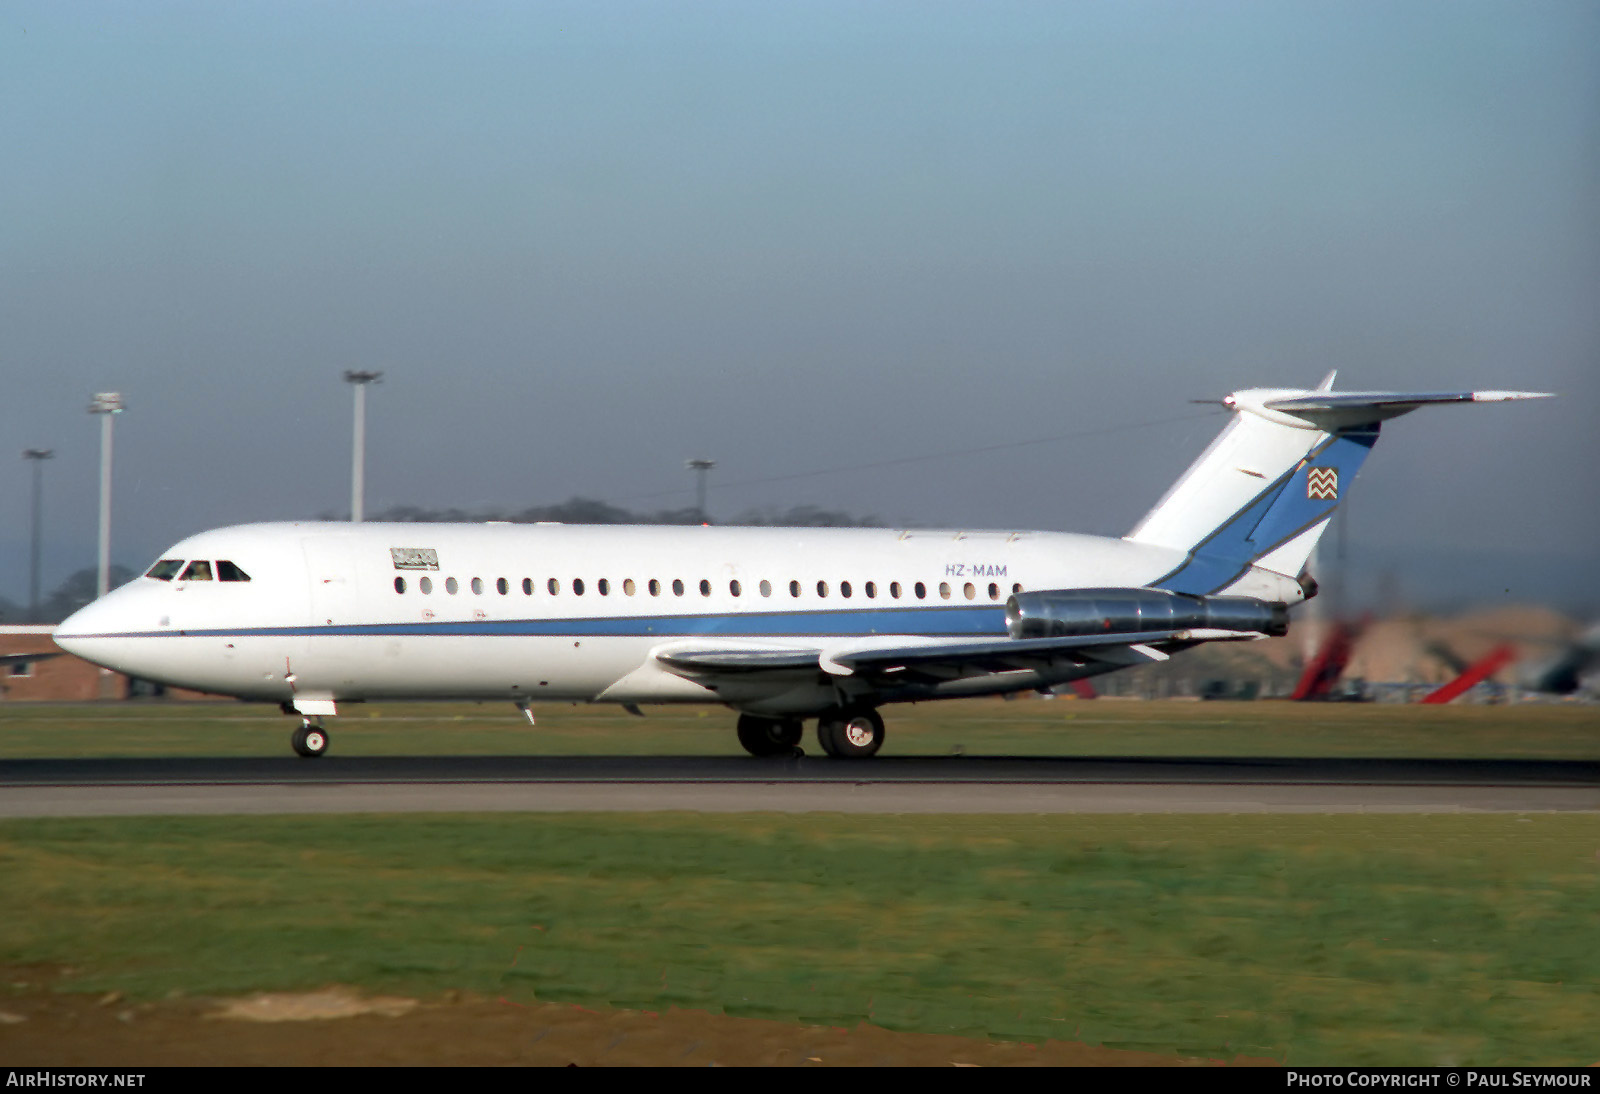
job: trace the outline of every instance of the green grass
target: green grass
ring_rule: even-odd
[[[1574,704],[1435,707],[1357,704],[1224,703],[989,699],[886,707],[887,755],[946,754],[958,750],[974,755],[1231,755],[1600,758],[1600,706]],[[509,703],[408,704],[347,705],[328,723],[337,755],[542,754],[615,754],[738,755],[733,713],[719,708],[654,706],[640,719],[609,706],[552,705],[536,708],[539,724],[530,728]],[[29,757],[285,755],[294,721],[272,708],[238,703],[11,704],[0,707],[0,759]]]
[[[1593,944],[1600,905],[1600,819],[1593,815],[1316,817],[805,817],[659,814],[26,820],[0,822],[0,964],[64,966],[63,989],[154,996],[304,989],[335,983],[429,995],[456,988],[508,998],[652,1009],[690,1006],[753,1016],[1029,1039],[1072,1039],[1212,1056],[1269,1055],[1297,1064],[1589,1064],[1600,1056],[1600,949]]]

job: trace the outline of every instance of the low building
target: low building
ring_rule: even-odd
[[[178,699],[215,698],[199,692],[162,686],[103,669],[62,650],[53,640],[54,625],[0,625],[0,703],[16,701],[71,701],[163,697]]]

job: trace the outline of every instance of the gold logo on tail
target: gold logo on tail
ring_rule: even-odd
[[[1312,500],[1338,501],[1338,472],[1336,467],[1309,467],[1307,477],[1307,498]]]

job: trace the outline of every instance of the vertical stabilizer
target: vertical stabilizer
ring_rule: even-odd
[[[1377,439],[1381,422],[1429,404],[1494,401],[1546,397],[1537,392],[1334,393],[1332,373],[1314,390],[1254,389],[1233,393],[1222,402],[1234,415],[1223,431],[1125,538],[1129,540],[1184,551],[1186,561],[1151,585],[1180,592],[1204,594],[1225,591],[1253,571],[1296,579]]]

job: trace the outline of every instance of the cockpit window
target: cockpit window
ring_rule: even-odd
[[[162,559],[152,566],[145,576],[158,580],[171,581],[182,568],[184,559]]]
[[[205,559],[192,561],[179,579],[185,581],[212,581],[212,572],[211,563]]]
[[[218,580],[225,582],[247,582],[251,580],[249,575],[229,560],[218,560],[216,564]]]

